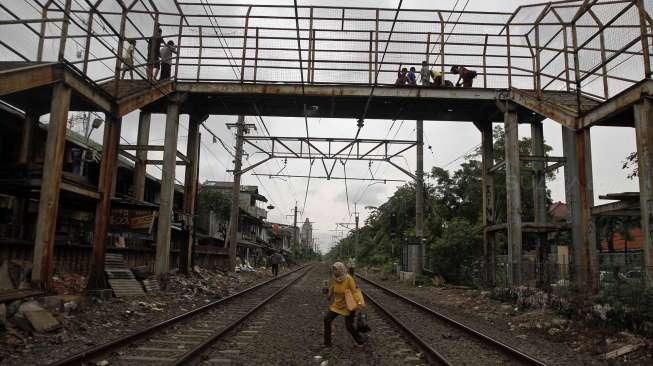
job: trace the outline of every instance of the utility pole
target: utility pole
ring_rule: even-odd
[[[293,224],[293,241],[294,245],[297,245],[297,214],[298,210],[297,205],[297,200],[294,207],[294,215]]]
[[[236,263],[238,237],[239,217],[239,200],[240,188],[241,172],[243,148],[243,139],[245,131],[244,115],[239,115],[237,120],[236,129],[236,152],[234,162],[234,172],[233,170],[234,182],[232,188],[232,193],[231,212],[229,224],[229,237],[228,241],[229,245],[229,253],[230,269],[234,270]]]
[[[355,202],[355,209],[354,213],[355,217],[355,244],[353,250],[353,257],[356,258],[357,256],[357,251],[359,247],[359,213],[357,210],[357,205]]]
[[[416,274],[420,274],[422,272],[423,260],[422,256],[423,246],[422,237],[423,239],[424,203],[423,170],[423,120],[416,120],[416,154],[417,165],[416,178],[416,219],[415,232],[418,243],[419,244],[410,246],[412,249],[410,255],[409,264],[413,267],[408,269],[411,270]]]
[[[288,217],[292,216],[293,218],[293,229],[291,241],[291,246],[293,245],[297,246],[297,217],[298,213],[297,202],[296,200],[294,208],[292,208],[291,213],[292,211],[291,215],[286,215],[286,217]]]

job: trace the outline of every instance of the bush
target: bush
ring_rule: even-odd
[[[653,336],[653,289],[645,287],[643,283],[622,281],[611,284],[603,289],[599,295],[599,303],[595,308],[593,319],[595,323],[606,327],[612,330],[619,330],[628,329],[646,336]]]
[[[431,245],[432,267],[435,272],[441,275],[449,282],[455,282],[468,284],[473,282],[472,270],[482,254],[482,232],[479,226],[471,223],[465,219],[461,218],[456,218],[449,222],[447,226],[444,230],[441,237],[435,240]]]

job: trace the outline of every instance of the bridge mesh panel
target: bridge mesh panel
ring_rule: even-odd
[[[602,47],[607,61],[608,80],[611,96],[643,78],[643,71],[638,10],[631,1],[600,0],[579,14],[583,0],[548,5],[526,5],[518,8],[514,14],[501,14],[405,9],[398,13],[393,9],[371,9],[308,7],[298,7],[302,64],[298,49],[295,10],[292,6],[229,6],[204,3],[181,3],[180,7],[185,19],[182,31],[180,63],[177,73],[181,79],[240,81],[244,55],[243,79],[247,82],[298,82],[313,77],[315,83],[369,83],[375,72],[379,71],[379,84],[393,84],[400,65],[420,67],[422,61],[428,58],[431,66],[448,72],[452,65],[464,65],[480,73],[474,85],[505,89],[509,85],[508,74],[512,75],[511,86],[532,89],[535,82],[534,57],[537,45],[534,29],[539,31],[541,85],[548,90],[563,90],[576,82],[571,26],[566,26],[567,42],[566,46],[559,18],[568,23],[576,17],[579,71],[583,80],[583,92],[603,98]],[[115,70],[115,56],[120,40],[118,34],[122,8],[118,0],[104,0],[92,18],[93,22],[87,74],[94,80],[110,78]],[[154,28],[154,10],[150,2],[139,0],[127,15],[125,38],[137,38],[135,64],[142,65],[147,57],[147,38],[151,36]],[[6,60],[21,59],[9,47],[33,61],[36,57],[39,23],[33,23],[31,31],[23,25],[2,25],[0,53]],[[84,2],[74,2],[65,56],[68,61],[83,65],[89,6]],[[181,16],[173,0],[163,0],[156,3],[165,39],[177,42]],[[18,6],[10,2],[6,6],[23,18],[39,18],[40,7]],[[45,60],[55,60],[60,40],[49,38],[44,41]],[[51,22],[45,27],[47,37],[59,36],[62,22]],[[56,0],[50,8],[49,18],[62,17],[63,0]],[[599,33],[600,24],[609,24],[601,33],[604,37],[603,48]],[[6,11],[0,11],[1,19],[13,19]],[[649,11],[653,6],[653,0],[645,0],[644,5]],[[248,9],[250,9],[247,35],[244,30]],[[200,59],[199,26],[203,27]],[[389,32],[397,14],[394,32],[389,40]],[[447,74],[446,78],[455,82],[455,75]],[[444,36],[444,58],[440,53]],[[510,47],[508,47],[507,28],[510,32]],[[388,52],[380,65],[387,44]],[[537,28],[532,24],[542,17]],[[569,51],[565,60],[564,47]],[[305,5],[320,5],[317,1]],[[245,38],[248,46],[243,50]]]

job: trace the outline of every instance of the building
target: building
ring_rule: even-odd
[[[0,135],[0,258],[28,263],[32,261],[35,236],[35,224],[38,211],[47,132],[47,125],[40,123],[35,124],[29,144],[17,144],[21,139],[25,122],[24,114],[5,105],[0,105],[0,116],[3,121],[3,131]],[[90,270],[96,204],[99,198],[98,186],[102,146],[80,134],[67,129],[60,198],[55,230],[54,255],[55,272],[71,271],[84,273]],[[134,162],[119,155],[114,196],[111,201],[107,246],[107,252],[121,254],[130,266],[145,266],[152,270],[154,266],[157,219],[160,197],[160,180],[146,173],[143,200],[138,200],[134,195]],[[184,224],[182,218],[183,188],[177,185],[174,192],[173,205],[175,219],[171,228],[171,262],[174,266],[178,261],[179,243],[183,237]],[[218,253],[206,253],[195,258],[197,264],[209,264],[203,261]]]
[[[269,241],[270,245],[273,249],[282,251],[283,252],[290,253],[294,229],[292,225],[289,225],[277,223],[268,223],[266,227],[269,234]]]
[[[307,217],[305,221],[302,225],[300,235],[300,243],[302,248],[304,249],[313,250],[313,233],[312,224]]]
[[[242,185],[240,189],[239,204],[240,211],[238,233],[238,256],[253,265],[263,263],[263,258],[270,249],[270,234],[267,228],[269,226],[266,222],[267,216],[267,210],[260,206],[268,200],[260,194],[257,186]],[[198,232],[199,244],[203,246],[215,246],[224,248],[227,240],[229,221],[229,215],[224,213],[220,214],[211,210],[207,214],[198,213]],[[233,182],[215,181],[206,181],[200,186],[200,191],[212,191],[219,192],[230,205],[233,186]]]

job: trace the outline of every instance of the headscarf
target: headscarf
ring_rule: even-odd
[[[333,276],[335,281],[340,283],[344,281],[346,279],[347,273],[347,269],[345,265],[341,262],[335,262],[332,266],[333,272]]]

